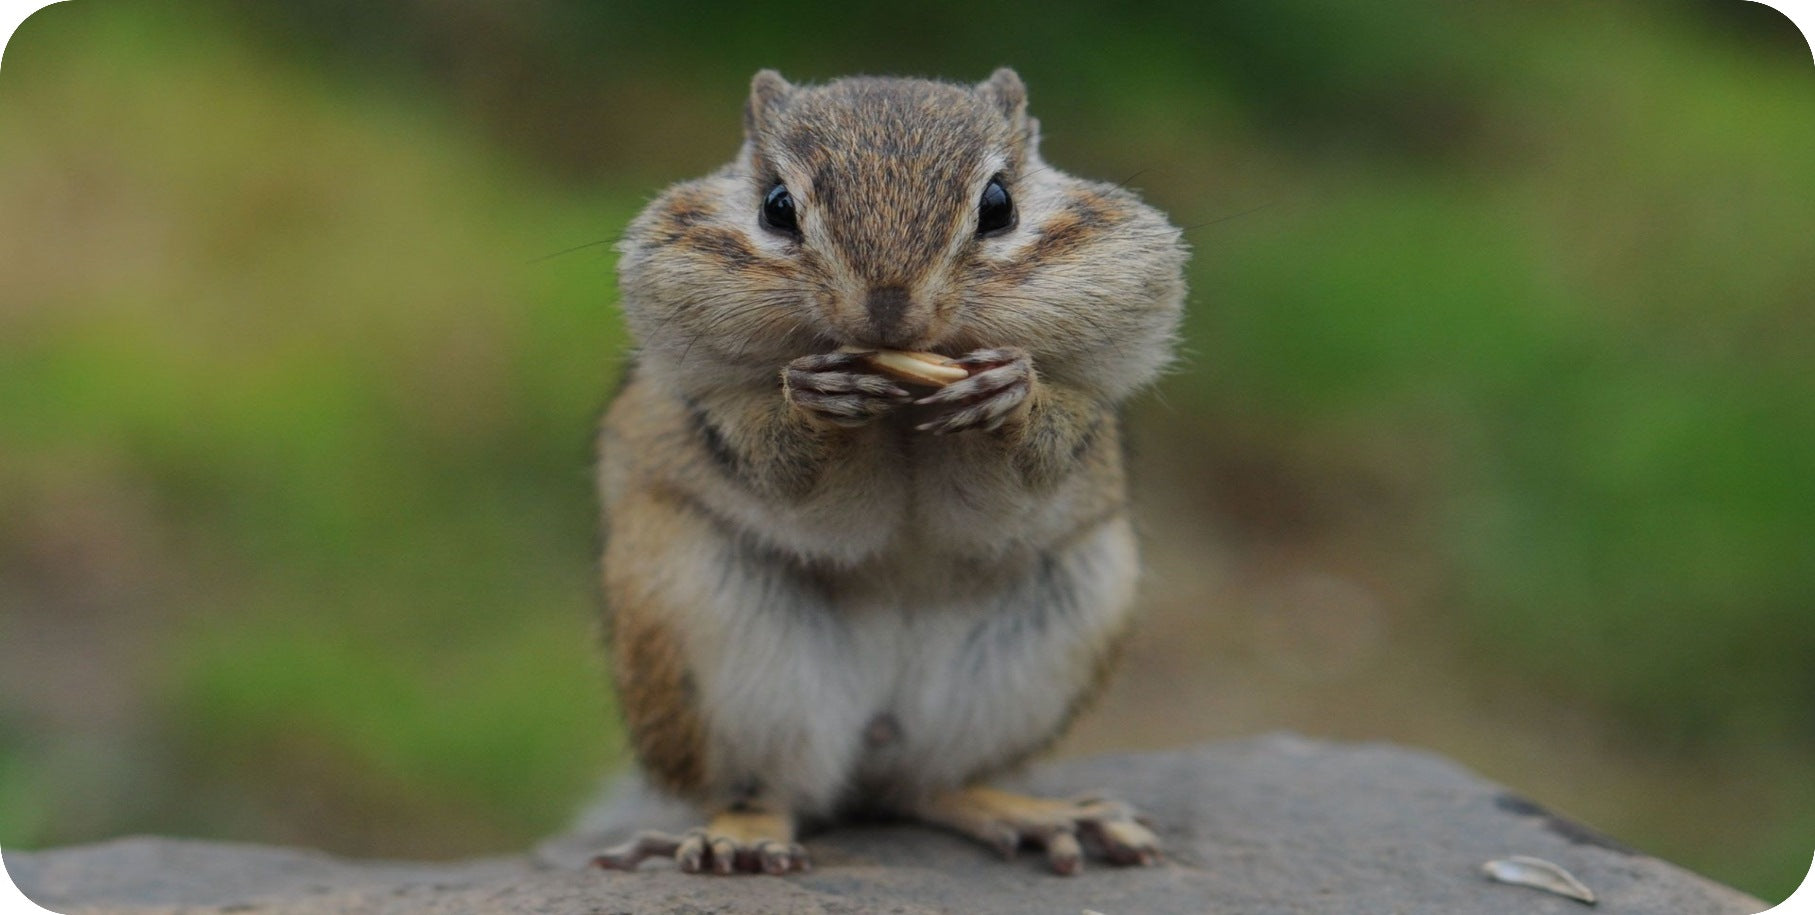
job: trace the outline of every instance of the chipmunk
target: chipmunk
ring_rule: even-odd
[[[861,810],[916,819],[975,837],[1009,854],[1022,844],[1043,849],[1054,872],[1077,873],[1087,850],[1116,864],[1152,864],[1158,841],[1125,804],[1101,798],[1043,799],[1009,794],[984,784],[1053,743],[1105,678],[1128,627],[1138,567],[1125,487],[1118,407],[1168,363],[1184,296],[1185,247],[1167,218],[1121,187],[1075,179],[1043,163],[1022,79],[1003,68],[977,86],[866,76],[801,87],[766,69],[753,77],[737,159],[709,176],[669,187],[636,218],[619,246],[622,308],[636,347],[631,370],[601,423],[599,476],[606,540],[602,564],[611,670],[630,741],[648,782],[697,806],[703,825],[680,835],[646,832],[594,860],[613,869],[671,856],[682,871],[788,873],[809,866],[798,829]],[[878,370],[871,351],[918,351],[950,357],[963,379],[928,389]]]

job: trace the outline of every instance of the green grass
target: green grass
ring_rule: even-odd
[[[1659,752],[1782,773],[1781,759],[1815,762],[1815,561],[1815,372],[1809,213],[1815,213],[1815,102],[1805,70],[1689,38],[1675,26],[1580,12],[1554,33],[1530,28],[1492,107],[1494,148],[1427,170],[1359,169],[1346,153],[1307,182],[1325,190],[1315,204],[1288,203],[1238,232],[1219,233],[1199,269],[1189,338],[1198,352],[1194,367],[1168,387],[1174,403],[1203,405],[1222,417],[1262,417],[1293,449],[1315,442],[1330,453],[1305,455],[1311,464],[1360,460],[1417,506],[1425,543],[1447,569],[1440,625],[1480,660],[1482,682],[1599,709],[1608,732]],[[1754,828],[1698,848],[1689,834],[1654,840],[1680,859],[1774,899],[1789,893],[1804,872],[1815,802],[1795,779],[1785,779],[1767,806],[1733,815]]]
[[[595,779],[615,764],[615,728],[592,635],[590,425],[615,376],[622,341],[610,311],[611,272],[596,249],[531,266],[531,259],[611,234],[631,211],[624,197],[553,187],[502,160],[417,101],[357,96],[214,39],[221,25],[143,9],[117,16],[56,9],[34,18],[13,43],[0,93],[0,166],[16,229],[51,221],[62,242],[9,266],[17,298],[0,351],[0,388],[29,395],[0,398],[1,502],[25,511],[84,493],[135,490],[145,502],[107,510],[140,514],[150,533],[125,547],[170,570],[160,591],[124,596],[113,613],[154,619],[139,651],[157,660],[132,675],[155,802],[124,805],[143,821],[254,835],[272,824],[231,810],[211,822],[206,811],[261,792],[284,795],[281,773],[305,751],[331,761],[338,782],[407,786],[416,815],[459,809],[490,827],[428,844],[450,853],[524,841],[560,823]],[[0,798],[0,842],[31,844],[72,840],[46,806],[81,805],[86,786],[29,767],[37,748],[15,734],[0,743],[0,765],[24,772]]]

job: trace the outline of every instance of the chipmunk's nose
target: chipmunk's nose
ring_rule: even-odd
[[[909,335],[905,323],[912,304],[912,296],[904,286],[891,285],[871,288],[867,294],[866,309],[871,329],[878,341],[890,345],[899,345],[905,342],[902,338]]]

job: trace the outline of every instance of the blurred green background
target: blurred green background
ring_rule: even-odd
[[[0,95],[0,845],[38,847],[141,831],[310,844],[357,855],[446,856],[516,848],[558,828],[623,754],[595,646],[590,430],[623,356],[608,241],[656,190],[730,159],[749,73],[765,65],[806,81],[863,70],[977,79],[1007,62],[1027,78],[1050,160],[1064,169],[1137,187],[1191,231],[1193,294],[1181,367],[1135,409],[1137,501],[1152,548],[1147,621],[1114,688],[1063,750],[1159,746],[1278,729],[1427,745],[1643,849],[1777,901],[1798,883],[1815,842],[1815,65],[1789,21],[1750,2],[1277,2],[1216,8],[1169,1],[1116,10],[1064,0],[1022,8],[935,0],[885,14],[830,0],[694,7],[646,2],[139,3],[73,0],[33,15],[6,48]]]

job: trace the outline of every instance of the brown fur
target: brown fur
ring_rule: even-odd
[[[685,647],[660,600],[613,573],[633,566],[641,549],[659,548],[663,529],[681,517],[658,496],[651,496],[641,505],[624,505],[616,515],[617,528],[607,547],[604,584],[611,601],[607,629],[614,682],[627,733],[640,765],[661,787],[686,797],[698,797],[705,784],[704,730],[696,686]]]
[[[1021,79],[1005,69],[978,86],[867,77],[797,88],[769,70],[753,79],[740,155],[717,173],[670,187],[636,218],[620,247],[623,303],[639,362],[601,424],[600,485],[609,537],[603,565],[613,663],[620,703],[639,762],[657,784],[731,818],[713,842],[748,843],[738,816],[769,817],[756,832],[786,841],[796,813],[822,815],[874,801],[906,810],[1022,760],[1051,744],[1102,685],[1124,636],[1134,569],[1117,406],[1165,365],[1181,305],[1184,250],[1167,219],[1122,188],[1076,180],[1043,164]],[[927,349],[966,361],[973,375],[931,394],[907,391],[835,351],[847,345]],[[978,196],[992,179],[1011,193],[1018,221],[1007,231],[979,233]],[[1055,811],[962,792],[934,806],[966,822],[995,815],[974,808]],[[758,219],[766,193],[780,183],[794,199],[797,232]],[[883,691],[869,708],[829,681],[792,676],[824,669],[826,678],[872,677],[854,688]],[[890,753],[932,753],[957,741],[971,755],[949,772],[944,749],[904,770]],[[915,648],[846,672],[841,652],[893,650],[902,638]],[[924,681],[894,682],[891,664],[944,664]],[[704,860],[697,841],[675,853],[684,867]],[[875,721],[888,721],[890,740],[874,740]],[[973,699],[931,701],[941,688]]]

